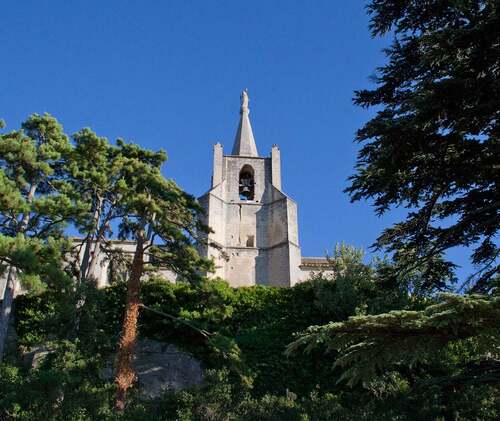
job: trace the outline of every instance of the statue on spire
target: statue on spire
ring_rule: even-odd
[[[249,105],[248,89],[245,88],[242,92],[240,96],[241,103],[241,107],[240,111],[243,112],[248,112],[249,110],[248,103]]]

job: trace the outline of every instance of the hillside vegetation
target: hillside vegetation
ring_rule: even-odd
[[[75,313],[73,302],[66,291],[50,290],[41,295],[19,297],[17,308],[17,329],[21,349],[27,349],[34,344],[49,343],[55,351],[36,369],[7,364],[2,367],[0,404],[3,412],[13,418],[36,419],[41,412],[49,419],[153,419],[178,420],[284,419],[311,420],[348,419],[439,419],[447,410],[459,414],[462,419],[493,419],[498,415],[497,388],[488,382],[487,367],[480,367],[479,337],[451,341],[436,354],[436,345],[427,344],[431,349],[426,356],[406,365],[414,350],[407,350],[408,355],[402,357],[397,355],[398,337],[393,337],[394,344],[384,343],[386,365],[378,366],[376,372],[358,372],[363,382],[350,382],[338,361],[338,350],[327,354],[320,350],[311,350],[312,354],[295,353],[286,357],[285,350],[295,338],[294,333],[313,325],[334,321],[341,322],[352,316],[359,322],[391,309],[403,309],[414,316],[426,314],[420,309],[441,301],[415,297],[410,299],[407,291],[385,291],[377,286],[377,276],[386,263],[362,264],[360,252],[350,247],[337,247],[334,266],[341,273],[336,281],[319,277],[289,289],[263,287],[231,288],[223,281],[211,280],[194,285],[186,283],[172,284],[159,279],[151,279],[142,285],[141,302],[147,307],[176,317],[177,321],[148,310],[141,311],[139,323],[142,336],[176,344],[201,360],[208,373],[206,383],[197,389],[168,394],[156,400],[145,401],[134,391],[124,413],[119,416],[113,409],[114,384],[100,379],[99,373],[115,352],[125,302],[126,284],[120,281],[106,289],[93,291],[81,317],[80,333],[77,340],[69,340]],[[381,350],[361,358],[360,370],[381,359]],[[478,371],[472,382],[464,378],[464,369]],[[393,353],[401,359],[397,365],[388,363]],[[441,320],[454,317],[443,312]]]

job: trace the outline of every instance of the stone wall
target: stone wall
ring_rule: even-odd
[[[109,277],[111,268],[109,259],[105,253],[100,253],[98,263],[98,272],[97,281],[98,287],[104,287],[109,285]],[[126,240],[112,240],[110,243],[112,249],[123,252],[123,258],[131,262],[135,248],[135,242]],[[156,273],[163,278],[171,282],[175,282],[177,278],[176,273],[166,268],[159,267]],[[75,238],[72,241],[76,247],[83,243],[83,239]],[[82,245],[79,254],[80,262],[83,257],[84,249]],[[149,257],[146,252],[145,258],[145,262],[149,262]],[[123,276],[127,276],[126,271]]]
[[[211,190],[199,199],[206,212],[205,222],[214,232],[208,235],[208,241],[216,244],[219,248],[201,245],[200,252],[205,256],[214,258],[217,269],[215,275],[224,278],[233,286],[248,286],[257,284],[281,286],[291,286],[302,277],[299,267],[301,262],[297,220],[297,204],[281,191],[280,156],[279,147],[273,146],[270,158],[251,156],[222,155],[222,146],[219,144],[214,147],[214,167]],[[250,167],[253,173],[254,187],[254,200],[242,200],[239,194],[239,180],[241,169]]]

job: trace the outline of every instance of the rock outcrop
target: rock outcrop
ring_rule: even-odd
[[[185,389],[202,383],[204,378],[203,371],[200,362],[189,354],[180,350],[175,345],[160,342],[154,340],[147,339],[138,341],[133,362],[133,367],[137,377],[137,385],[142,395],[146,398],[155,398],[160,396],[167,391],[175,391]],[[101,374],[102,378],[109,379],[113,379],[113,374],[112,363],[110,362],[107,367]]]

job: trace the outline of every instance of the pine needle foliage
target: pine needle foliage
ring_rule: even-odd
[[[355,92],[354,103],[365,108],[375,107],[378,113],[357,132],[357,141],[362,144],[357,160],[356,171],[347,190],[353,201],[371,199],[379,215],[395,207],[404,207],[409,210],[406,219],[385,230],[374,245],[394,254],[397,262],[392,278],[412,270],[415,266],[426,267],[425,288],[444,290],[454,279],[454,263],[443,258],[447,250],[454,247],[471,248],[471,262],[478,267],[465,284],[479,292],[492,289],[491,281],[500,271],[498,236],[500,225],[499,145],[500,131],[500,3],[495,0],[436,0],[420,1],[374,0],[368,6],[372,36],[379,36],[392,31],[393,42],[385,51],[387,63],[378,69],[373,79],[377,86],[373,89],[363,89]]]
[[[72,148],[58,121],[48,114],[41,115],[33,114],[22,124],[22,128],[0,135],[0,249],[0,268],[5,271],[6,283],[0,308],[0,361],[2,361],[7,334],[13,307],[13,300],[21,284],[28,289],[39,291],[44,288],[44,283],[65,277],[62,270],[64,250],[63,229],[73,213],[73,207],[69,198],[61,187],[65,185],[65,169],[64,158]],[[50,277],[47,271],[48,256],[52,255],[58,250],[57,258],[51,261]],[[56,241],[60,241],[58,248],[54,246]]]
[[[414,366],[419,363],[426,363],[441,356],[446,347],[469,341],[473,346],[477,358],[489,359],[496,362],[500,357],[500,295],[459,295],[444,293],[439,298],[438,302],[421,311],[399,310],[377,315],[355,316],[344,322],[334,322],[321,326],[311,326],[287,347],[287,353],[291,354],[303,348],[306,353],[318,348],[325,351],[339,353],[334,365],[345,370],[339,381],[347,380],[349,385],[353,386],[359,382],[366,383],[382,372],[401,365]],[[495,379],[500,381],[500,371],[496,373]]]

